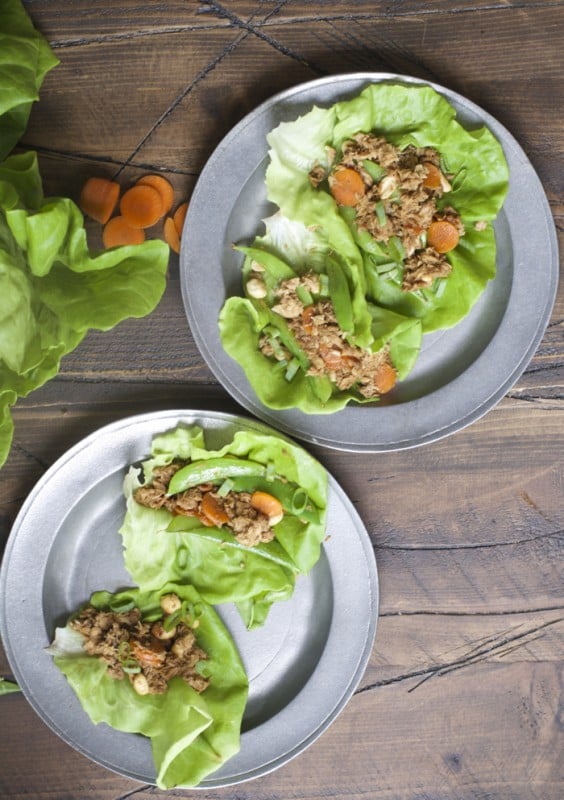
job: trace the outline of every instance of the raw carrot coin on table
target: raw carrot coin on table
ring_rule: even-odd
[[[163,232],[165,241],[174,252],[178,254],[180,251],[180,237],[174,222],[173,218],[169,216],[165,218]]]
[[[144,229],[150,227],[158,222],[162,217],[164,213],[163,208],[163,203],[159,191],[151,186],[137,183],[123,194],[120,203],[120,210],[122,215],[132,227]]]
[[[145,234],[143,230],[139,228],[132,228],[123,216],[116,216],[109,220],[104,228],[102,237],[104,246],[107,248],[123,245],[141,244],[145,239]]]
[[[79,202],[80,207],[84,214],[88,216],[102,224],[105,224],[111,216],[117,204],[120,192],[120,185],[116,182],[105,178],[97,177],[91,177],[85,183],[81,191]]]
[[[174,223],[179,236],[181,238],[183,229],[184,223],[188,208],[188,202],[182,202],[177,208],[173,215]]]
[[[162,176],[157,174],[150,174],[140,178],[137,182],[137,185],[148,185],[157,190],[160,194],[163,206],[163,213],[166,214],[171,210],[174,200],[174,190],[170,182]]]

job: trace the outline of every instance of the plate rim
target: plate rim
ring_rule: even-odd
[[[491,114],[464,96],[435,82],[397,73],[363,71],[326,76],[298,84],[281,91],[264,101],[237,123],[221,140],[207,161],[196,184],[184,226],[184,245],[181,244],[180,263],[181,292],[188,324],[196,344],[206,363],[225,390],[248,412],[284,433],[308,443],[348,452],[389,452],[413,448],[437,441],[465,428],[482,417],[497,404],[525,370],[540,343],[550,319],[556,298],[559,277],[558,244],[554,222],[542,183],[527,156],[512,134]],[[545,238],[547,279],[541,283],[546,289],[536,327],[531,329],[527,347],[519,351],[509,370],[505,369],[496,386],[490,386],[478,403],[440,424],[406,438],[372,441],[344,441],[322,434],[320,425],[313,433],[307,419],[338,419],[340,414],[344,425],[347,413],[371,410],[350,404],[341,411],[326,415],[309,415],[294,408],[279,410],[264,406],[255,394],[241,367],[223,351],[222,347],[212,349],[200,328],[197,304],[190,288],[190,254],[199,211],[200,195],[205,194],[206,182],[216,163],[248,126],[277,105],[328,86],[335,88],[336,92],[352,94],[354,84],[358,85],[357,93],[368,83],[377,83],[386,81],[432,87],[454,105],[463,107],[479,118],[480,123],[491,128],[505,150],[509,147],[512,156],[527,166],[547,229]],[[507,307],[497,328],[484,349],[463,373],[453,380],[423,396],[397,404],[396,408],[419,414],[427,399],[437,395],[437,399],[449,398],[454,384],[469,373],[499,339],[508,311]],[[340,96],[321,100],[319,104],[325,106],[338,100]],[[235,369],[237,377],[227,374],[226,370]],[[511,261],[512,271],[516,271],[514,256]],[[513,294],[511,290],[507,306],[512,302]],[[295,427],[298,419],[303,428]],[[262,220],[257,220],[257,231]]]
[[[7,590],[11,577],[11,568],[18,543],[18,533],[25,528],[26,518],[54,476],[86,450],[96,446],[96,440],[142,423],[151,424],[150,439],[156,434],[155,426],[160,426],[159,430],[165,430],[183,421],[187,424],[197,424],[212,420],[223,425],[275,435],[304,449],[302,445],[260,421],[229,412],[185,408],[147,412],[121,418],[102,426],[81,439],[65,451],[46,471],[36,483],[24,501],[11,529],[0,568],[0,633],[9,665],[28,703],[49,728],[67,744],[90,760],[117,774],[142,782],[155,784],[147,775],[124,770],[94,755],[84,743],[70,740],[60,725],[61,718],[53,719],[41,704],[41,694],[35,685],[29,683],[10,625],[8,594]],[[329,503],[338,502],[346,512],[351,524],[351,535],[357,538],[366,572],[366,594],[363,600],[370,611],[354,661],[354,666],[347,675],[347,683],[339,697],[332,697],[323,720],[294,743],[293,747],[243,772],[223,775],[237,758],[237,754],[191,790],[221,788],[244,782],[269,773],[291,760],[316,741],[342,711],[352,696],[365,671],[373,649],[379,616],[379,579],[375,553],[367,530],[351,500],[328,470]],[[306,688],[322,662],[329,640],[334,638],[333,621],[335,611],[333,603],[331,623],[323,649],[313,673],[286,706],[265,722],[241,734],[241,751],[252,733],[284,714]],[[43,606],[43,580],[36,594],[44,629]],[[51,547],[56,539],[57,531],[49,533]],[[64,690],[67,695],[76,697],[69,684]],[[49,556],[48,552],[37,556],[45,564]],[[59,528],[63,524],[68,512],[61,515]],[[83,711],[88,725],[95,726]],[[62,675],[53,664],[57,679]]]

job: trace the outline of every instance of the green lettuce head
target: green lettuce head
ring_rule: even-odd
[[[169,250],[164,241],[149,241],[141,245],[115,248],[102,252],[91,252],[88,247],[82,213],[69,198],[45,198],[35,153],[29,152],[5,157],[23,134],[33,101],[38,100],[38,91],[46,72],[58,63],[45,39],[36,31],[19,0],[4,0],[0,7],[0,157],[6,159],[0,163],[0,467],[6,461],[13,436],[13,422],[10,410],[17,400],[40,386],[57,374],[62,357],[76,348],[90,329],[107,330],[126,318],[144,316],[156,307],[165,289]]]
[[[103,722],[120,731],[142,734],[150,739],[157,775],[157,784],[161,789],[195,786],[239,751],[241,722],[247,700],[248,682],[244,668],[232,638],[215,612],[192,586],[167,584],[157,591],[142,591],[135,588],[112,594],[103,591],[93,594],[89,604],[100,610],[122,611],[132,608],[139,608],[143,620],[158,621],[164,616],[160,606],[161,595],[174,593],[189,607],[197,610],[198,625],[195,629],[197,644],[209,657],[198,663],[197,670],[210,684],[200,694],[180,677],[173,677],[163,694],[137,694],[127,677],[121,680],[110,677],[106,663],[84,651],[84,637],[67,623],[66,628],[57,628],[54,642],[49,649],[58,668],[63,672],[94,725]]]

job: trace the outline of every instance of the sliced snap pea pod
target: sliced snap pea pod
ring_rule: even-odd
[[[261,476],[266,474],[266,467],[256,462],[234,457],[219,457],[189,463],[174,474],[168,488],[168,495],[173,495],[199,485],[208,483],[219,484],[227,479],[242,476]]]
[[[337,320],[341,329],[346,332],[352,332],[354,328],[353,314],[351,297],[347,279],[343,269],[335,259],[329,258],[326,264],[326,269],[329,281],[329,289],[331,299]]]
[[[265,268],[271,277],[275,279],[276,283],[295,277],[295,273],[293,269],[286,264],[283,260],[271,253],[255,247],[238,246],[234,248],[240,251]]]

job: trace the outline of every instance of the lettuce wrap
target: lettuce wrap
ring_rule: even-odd
[[[357,265],[362,262],[368,300],[399,314],[421,319],[423,333],[453,326],[467,314],[496,272],[496,248],[492,222],[502,206],[508,187],[508,169],[501,145],[486,127],[467,129],[457,121],[455,108],[432,87],[383,82],[367,86],[355,99],[337,103],[326,109],[316,107],[293,122],[282,123],[268,135],[270,161],[266,174],[267,197],[278,206],[284,215],[305,225],[321,228],[330,248]],[[441,201],[455,208],[467,229],[458,246],[447,255],[453,269],[440,293],[430,291],[404,292],[380,266],[402,258],[366,232],[358,230],[350,210],[339,207],[328,191],[313,186],[308,176],[314,166],[329,170],[334,153],[338,155],[343,142],[359,132],[373,132],[401,149],[408,145],[437,148],[447,171],[453,175],[452,189]]]
[[[268,407],[279,409],[296,407],[306,413],[331,413],[343,408],[351,401],[368,402],[375,399],[363,397],[356,384],[346,389],[338,387],[329,374],[311,374],[310,361],[288,327],[284,318],[273,310],[276,300],[276,291],[282,282],[308,273],[317,274],[325,287],[318,299],[323,300],[323,293],[331,301],[338,322],[348,342],[352,345],[374,353],[389,351],[389,358],[400,380],[410,372],[419,352],[422,334],[420,321],[366,301],[362,264],[359,252],[353,242],[346,258],[333,251],[322,230],[288,219],[279,213],[265,220],[266,234],[255,239],[251,247],[238,247],[245,255],[243,266],[243,283],[247,297],[234,296],[227,299],[220,313],[219,326],[223,346],[226,352],[242,366],[249,381],[261,402]],[[265,335],[277,339],[291,356],[275,360],[260,350],[260,342]],[[247,288],[255,270],[260,267],[260,279],[266,288],[266,295],[258,300],[250,296]]]
[[[159,602],[162,595],[173,592],[195,612],[199,623],[195,630],[198,645],[207,653],[207,660],[198,662],[197,671],[210,682],[200,694],[180,677],[173,677],[163,694],[137,694],[127,677],[120,680],[110,677],[106,663],[97,657],[88,654],[83,650],[84,636],[70,626],[71,618],[65,628],[57,628],[54,642],[48,649],[54,657],[54,662],[64,674],[93,723],[103,722],[118,730],[141,734],[150,738],[157,775],[156,781],[160,789],[195,786],[240,749],[240,729],[248,692],[248,679],[233,640],[214,610],[204,602],[193,586],[168,584],[159,591],[144,591],[134,588],[113,594],[103,591],[91,595],[90,604],[97,609],[121,611],[134,607],[141,611],[143,620],[160,621],[164,615]]]
[[[124,563],[133,580],[144,589],[156,589],[168,580],[194,585],[206,601],[215,604],[234,601],[248,629],[262,625],[273,602],[290,598],[293,592],[297,575],[308,573],[318,560],[326,526],[327,490],[327,475],[323,467],[301,448],[275,436],[245,431],[236,432],[232,440],[217,450],[208,449],[200,426],[180,426],[153,439],[151,455],[139,468],[132,465],[123,483],[127,509],[120,531],[124,548]],[[157,469],[179,460],[187,465],[214,465],[221,472],[222,466],[233,462],[235,456],[236,464],[249,462],[257,467],[253,475],[229,478],[233,491],[264,491],[278,498],[284,507],[283,519],[272,527],[274,538],[251,547],[241,544],[228,528],[206,525],[196,516],[175,515],[167,507],[151,508],[139,504],[133,495],[141,486],[150,484]]]
[[[99,252],[89,251],[81,210],[68,198],[45,198],[35,152],[26,152],[10,156],[0,163],[0,467],[6,461],[14,434],[10,408],[17,400],[42,385],[58,372],[62,357],[77,347],[89,329],[108,330],[126,317],[143,317],[155,308],[165,290],[169,248],[164,242],[156,241]],[[32,102],[38,98],[38,90],[46,72],[58,63],[45,39],[35,30],[19,0],[6,0],[0,8],[0,157],[4,157],[24,131]]]

